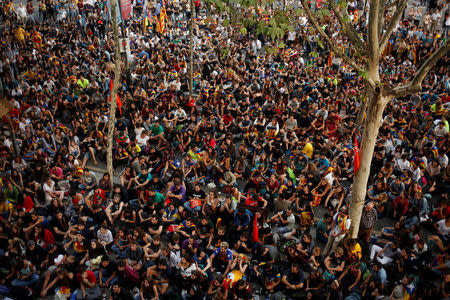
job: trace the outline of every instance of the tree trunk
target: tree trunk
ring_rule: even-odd
[[[349,236],[356,238],[358,234],[362,211],[363,209],[367,190],[367,186],[374,149],[382,119],[382,115],[385,107],[391,97],[383,97],[379,88],[373,89],[367,87],[368,93],[367,106],[365,126],[360,148],[360,166],[354,177],[352,189],[352,199],[349,208],[349,216],[351,220],[351,226]]]
[[[366,97],[364,97],[360,99],[360,105],[356,120],[356,127],[358,130],[363,123],[364,119],[364,117],[367,107],[367,101]]]
[[[194,68],[193,59],[193,40],[194,12],[195,10],[194,5],[194,1],[190,0],[190,28],[189,34],[190,38],[189,39],[190,43],[189,44],[189,53],[190,57],[189,62],[189,82],[190,80],[189,89],[190,87],[189,92],[190,101],[193,97],[193,66]]]
[[[20,157],[20,151],[18,147],[15,130],[14,131],[13,125],[11,119],[8,114],[7,118],[9,125],[9,127],[11,134],[13,145],[14,151],[16,155],[16,156]]]
[[[113,88],[110,92],[110,108],[108,129],[107,144],[107,169],[110,179],[112,186],[113,182],[113,150],[115,125],[116,117],[115,118],[116,112],[117,93],[120,80],[121,70],[121,62],[120,45],[117,22],[116,21],[116,14],[117,4],[118,0],[111,0],[111,15],[113,35],[115,46],[115,62],[114,79]]]

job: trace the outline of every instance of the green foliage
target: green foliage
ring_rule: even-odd
[[[331,13],[328,9],[324,8],[318,10],[314,13],[318,19],[322,19],[324,17],[330,16],[331,14]]]
[[[240,0],[242,1],[237,1],[235,2],[240,2],[239,4],[244,7],[247,8],[251,6],[253,6],[257,5],[258,1],[256,0]]]
[[[270,5],[274,3],[276,1],[274,0],[261,0],[261,6],[265,7],[266,5]]]
[[[242,21],[242,25],[247,28],[249,28],[255,26],[258,22],[258,21],[252,18],[247,18],[243,20]]]
[[[282,39],[285,33],[285,31],[281,28],[275,25],[276,26],[269,27],[267,30],[267,35],[269,35],[270,36],[272,40],[281,39]]]
[[[358,73],[359,76],[365,79],[368,79],[368,71],[365,69],[364,69],[359,72]]]
[[[266,34],[267,30],[267,25],[266,27],[265,21],[262,21],[258,22],[256,29],[256,35],[262,34]]]
[[[347,1],[343,0],[338,0],[338,4],[340,8],[345,10],[347,9],[347,5],[348,5]]]
[[[225,48],[226,49],[222,49],[221,52],[221,58],[222,60],[225,59],[225,58],[229,52],[229,49]]]
[[[246,35],[249,31],[256,36],[261,34],[268,37],[275,42],[280,41],[277,47],[271,47],[265,50],[267,54],[276,54],[279,48],[283,48],[286,46],[281,41],[287,32],[295,30],[293,20],[290,14],[292,9],[283,8],[276,7],[270,15],[265,9],[273,4],[276,0],[206,0],[218,13],[223,15],[223,13],[228,16],[222,23],[223,26],[233,26],[238,28],[242,35]],[[262,16],[257,17],[248,9],[260,5],[262,9]],[[300,15],[304,13],[304,9],[295,9],[295,14]],[[221,57],[226,57],[223,51]],[[320,14],[325,15],[325,10]]]
[[[270,46],[266,46],[265,48],[265,52],[269,55],[276,55],[278,53],[278,49],[275,47]]]
[[[306,12],[302,9],[300,8],[298,8],[295,10],[295,14],[298,16],[300,16]]]
[[[323,45],[322,41],[317,38],[317,40],[318,46],[322,49],[324,49],[324,45]]]
[[[307,30],[309,34],[315,34],[316,33],[316,29],[315,28],[311,26],[310,28],[309,26]]]

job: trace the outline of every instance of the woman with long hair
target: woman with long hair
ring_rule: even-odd
[[[159,291],[158,293],[159,285],[151,278],[147,278],[142,281],[139,291],[139,295],[138,299],[145,300],[155,300],[159,299]]]

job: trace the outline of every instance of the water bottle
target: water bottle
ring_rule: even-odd
[[[181,293],[181,296],[183,300],[186,300],[187,298],[187,290],[183,289]]]

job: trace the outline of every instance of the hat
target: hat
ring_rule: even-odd
[[[27,242],[27,246],[30,247],[35,245],[35,242],[32,240],[30,240]]]

